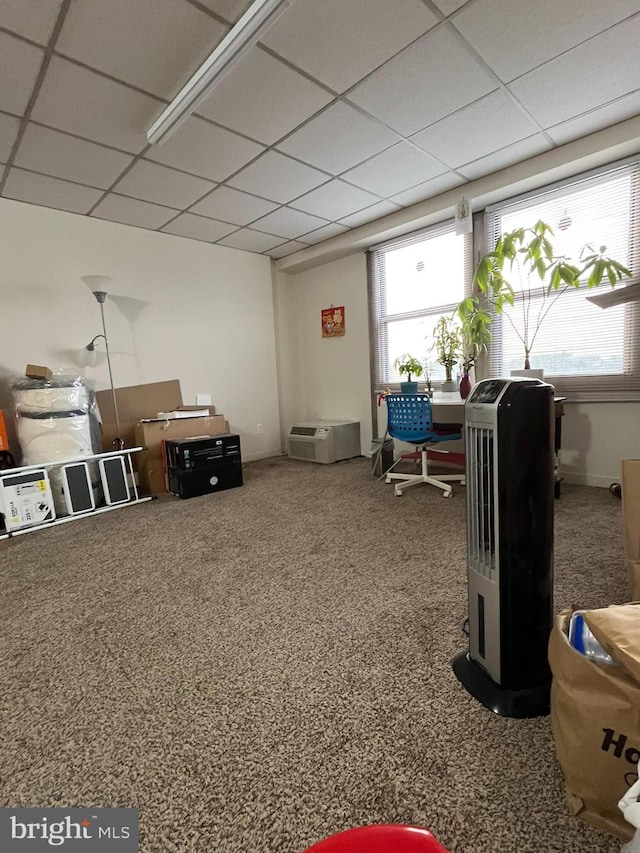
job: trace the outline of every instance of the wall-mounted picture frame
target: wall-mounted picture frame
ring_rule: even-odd
[[[345,311],[344,306],[340,306],[336,307],[332,305],[330,307],[321,311],[322,338],[326,338],[344,336],[345,332]]]

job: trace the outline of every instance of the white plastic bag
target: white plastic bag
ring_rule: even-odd
[[[627,843],[621,846],[621,853],[640,853],[640,778],[629,788],[629,789],[623,798],[619,801],[618,805],[627,821],[636,828],[635,836]],[[638,770],[640,776],[640,763],[639,761]]]

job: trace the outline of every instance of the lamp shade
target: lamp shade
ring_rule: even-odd
[[[108,292],[107,288],[109,287],[113,280],[111,277],[99,275],[89,275],[81,277],[81,279],[89,288],[93,292]]]

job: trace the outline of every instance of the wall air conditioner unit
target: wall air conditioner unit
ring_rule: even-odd
[[[290,458],[326,464],[355,457],[361,455],[360,438],[360,423],[355,421],[321,420],[306,422],[298,422],[291,427],[288,437],[288,454]]]
[[[453,660],[453,671],[467,691],[490,710],[502,716],[520,718],[540,716],[548,713],[551,676],[546,652],[552,625],[554,478],[554,387],[532,378],[486,379],[477,384],[465,404],[465,433],[467,522],[469,650]]]

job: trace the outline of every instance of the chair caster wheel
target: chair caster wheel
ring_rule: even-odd
[[[452,497],[452,492],[446,491],[448,492],[443,492],[443,497],[448,499]]]

